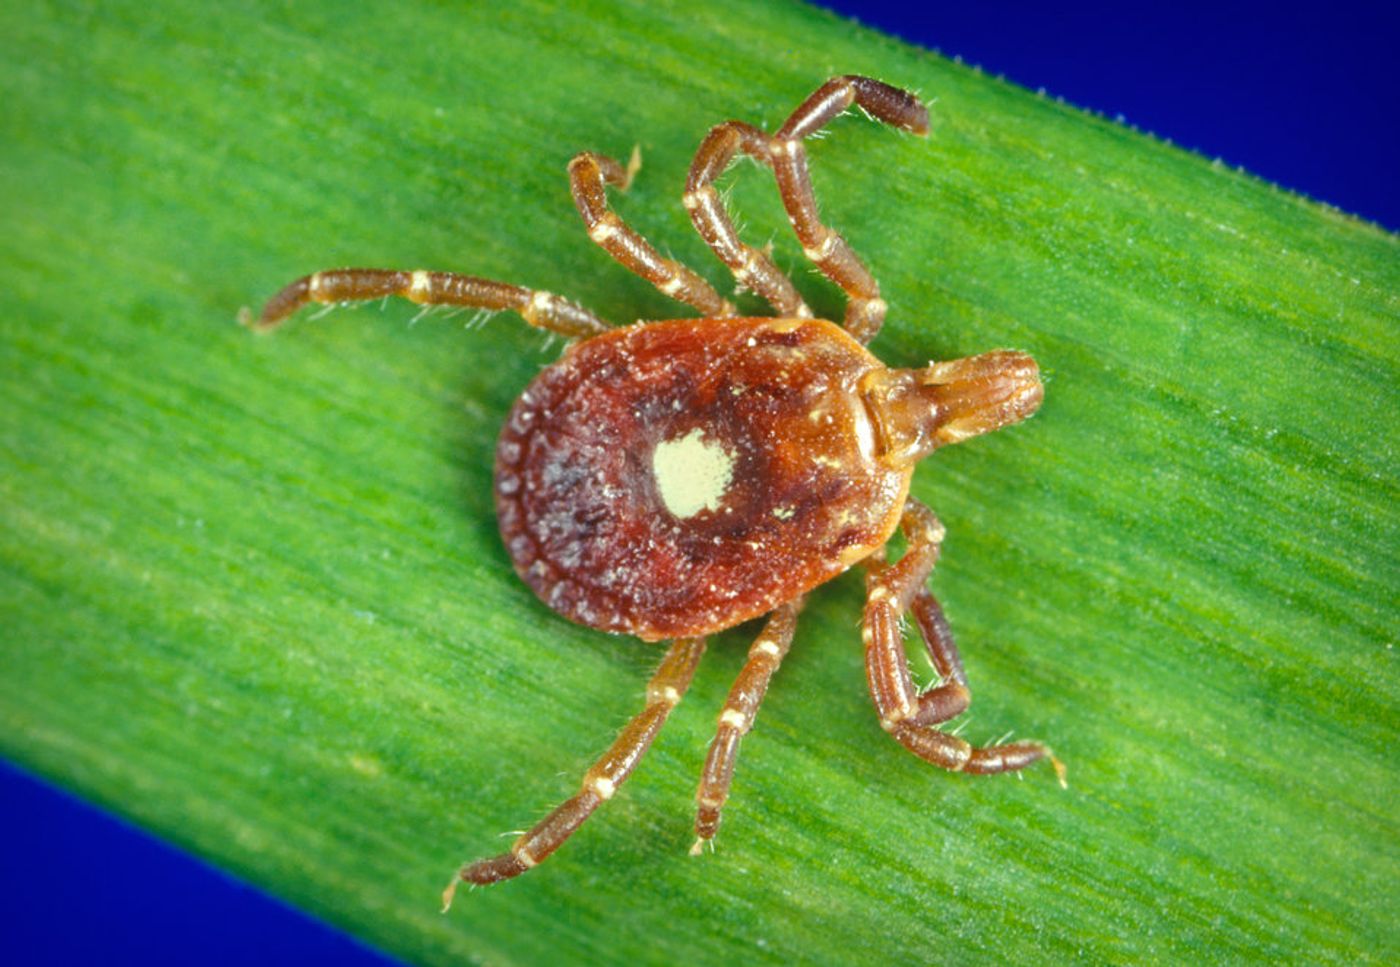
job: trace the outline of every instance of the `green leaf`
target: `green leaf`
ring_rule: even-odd
[[[0,753],[390,951],[424,963],[1153,960],[1390,961],[1399,957],[1396,611],[1400,500],[1400,249],[1394,236],[1229,169],[804,7],[782,3],[433,5],[164,3],[8,7],[0,17],[0,194],[7,202],[0,252]],[[934,582],[960,638],[975,696],[967,737],[988,742],[1007,730],[1050,740],[1071,769],[1068,792],[1042,767],[1017,780],[946,775],[914,759],[881,733],[864,690],[855,575],[816,592],[743,755],[716,855],[688,858],[693,789],[713,724],[752,628],[722,636],[637,776],[544,867],[437,912],[437,893],[460,861],[490,852],[562,797],[633,712],[658,650],[568,625],[517,582],[494,530],[490,469],[496,429],[516,393],[558,350],[512,317],[422,319],[407,304],[369,305],[258,339],[234,325],[236,311],[307,271],[344,264],[455,269],[563,292],[617,321],[685,314],[589,244],[570,205],[563,166],[585,147],[624,156],[639,142],[647,164],[618,209],[664,249],[723,280],[678,203],[688,159],[709,125],[733,116],[771,127],[829,74],[871,73],[932,99],[933,135],[923,141],[850,117],[810,151],[823,211],[873,267],[892,310],[875,351],[900,366],[1007,346],[1032,351],[1048,376],[1046,406],[1032,422],[941,452],[917,473],[914,492],[938,510],[950,533]],[[765,173],[745,165],[728,178],[750,239],[768,241],[825,314],[841,304],[802,262]]]

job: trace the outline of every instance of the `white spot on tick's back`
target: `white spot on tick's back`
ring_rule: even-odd
[[[722,445],[706,437],[700,429],[694,429],[687,434],[658,444],[653,454],[652,470],[662,502],[670,513],[679,518],[688,518],[706,509],[715,510],[723,500],[733,476],[734,459]]]

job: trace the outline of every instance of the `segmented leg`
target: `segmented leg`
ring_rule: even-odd
[[[802,103],[773,137],[769,151],[782,202],[805,253],[826,276],[848,293],[845,326],[858,341],[868,344],[882,325],[886,310],[876,281],[843,238],[820,221],[802,142],[855,103],[879,121],[919,135],[927,135],[929,123],[928,110],[913,94],[864,76],[843,76],[830,79]]]
[[[645,709],[625,726],[612,745],[585,774],[579,792],[559,806],[516,841],[508,852],[463,866],[443,893],[444,911],[450,906],[459,880],[485,886],[517,876],[547,858],[571,836],[602,802],[608,799],[630,775],[687,689],[705,647],[704,638],[675,640],[647,687]]]
[[[929,589],[925,585],[917,593],[910,608],[931,661],[940,677],[967,686],[967,680],[960,654],[952,637],[952,633],[940,604]]]
[[[939,546],[946,532],[932,511],[911,498],[907,501],[901,525],[908,546],[904,557],[890,566],[873,568],[868,577],[863,636],[865,642],[868,683],[883,728],[914,754],[945,769],[983,774],[1018,770],[1048,756],[1063,785],[1064,768],[1041,742],[1024,741],[979,748],[931,727],[964,711],[970,698],[959,659],[940,609],[930,594],[926,599],[920,592],[937,559]],[[909,673],[900,630],[900,616],[917,601],[915,617],[935,665],[947,680],[941,685],[921,694],[915,689]]]
[[[739,121],[729,121],[713,128],[700,145],[689,172],[683,202],[697,231],[713,251],[730,269],[739,283],[764,298],[783,317],[811,317],[812,313],[786,275],[779,270],[765,253],[741,241],[714,185],[740,151],[767,167],[771,167],[769,138],[763,131]]]
[[[696,840],[690,855],[699,855],[704,843],[712,840],[719,827],[722,807],[727,799],[741,740],[752,726],[771,679],[790,647],[804,599],[798,599],[776,609],[749,650],[747,660],[731,690],[719,718],[716,735],[709,750],[697,794]]]
[[[635,152],[631,163],[626,169],[613,158],[586,151],[574,157],[568,167],[573,198],[591,239],[628,269],[650,282],[666,295],[695,307],[708,317],[734,316],[734,307],[720,296],[704,279],[683,264],[663,257],[641,236],[607,206],[606,186],[611,185],[625,191],[640,163],[640,155]]]
[[[256,321],[245,313],[240,320],[256,330],[272,329],[309,302],[329,304],[401,296],[425,306],[457,306],[516,311],[530,324],[572,338],[592,335],[608,330],[608,324],[587,309],[571,301],[549,293],[495,281],[447,272],[351,268],[323,271],[295,280],[271,298]]]

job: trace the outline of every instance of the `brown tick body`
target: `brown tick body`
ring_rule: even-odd
[[[537,377],[515,405],[497,449],[497,509],[503,536],[520,575],[552,609],[584,625],[652,640],[710,634],[769,611],[833,577],[881,547],[898,524],[912,471],[879,459],[874,426],[859,393],[862,378],[881,364],[841,329],[822,320],[757,318],[653,323],[630,327],[580,343]]]
[[[865,348],[887,312],[875,281],[841,236],[818,220],[802,141],[855,103],[876,119],[919,135],[928,133],[927,109],[911,94],[865,77],[835,77],[812,94],[773,136],[734,120],[710,130],[691,167],[683,200],[699,233],[740,282],[772,304],[779,318],[744,318],[693,270],[661,256],[607,206],[605,186],[626,188],[637,168],[588,152],[568,166],[574,198],[591,238],[624,265],[707,317],[611,328],[587,309],[548,293],[450,272],[335,269],[298,279],[272,298],[252,327],[270,329],[308,302],[335,303],[400,295],[422,304],[516,310],[531,324],[580,340],[534,379],[514,405],[497,446],[495,476],[497,510],[503,539],[519,575],[550,608],[579,623],[648,640],[674,639],[647,689],[646,705],[585,775],[579,791],[518,839],[508,852],[463,866],[459,879],[485,885],[518,875],[548,857],[629,776],[688,686],[709,634],[769,614],[722,712],[697,793],[696,852],[716,834],[742,737],[750,729],[771,677],[791,643],[806,592],[860,562],[867,571],[863,635],[869,686],[882,727],[910,751],[941,768],[982,774],[1013,771],[1049,757],[1063,783],[1063,769],[1040,742],[1021,741],[978,748],[936,727],[966,710],[971,693],[941,607],[926,586],[945,530],[931,511],[907,495],[915,463],[937,448],[1026,418],[1040,405],[1042,390],[1035,362],[1020,352],[998,351],[909,370],[887,368]],[[740,151],[771,169],[803,252],[849,296],[842,328],[817,318],[765,253],[740,241],[713,183]],[[899,620],[907,611],[942,681],[920,692],[910,677]],[[907,541],[902,557],[888,564],[883,548],[898,529]],[[443,894],[449,905],[459,878]]]

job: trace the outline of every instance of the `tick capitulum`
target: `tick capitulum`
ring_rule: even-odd
[[[588,627],[671,643],[647,689],[645,707],[585,775],[579,791],[518,839],[506,853],[465,865],[443,894],[446,907],[459,880],[485,885],[516,876],[547,858],[627,779],[686,690],[709,635],[765,614],[769,616],[722,710],[699,785],[694,854],[716,835],[741,741],[793,636],[806,593],[857,563],[865,567],[867,590],[862,632],[869,689],[882,727],[911,752],[944,769],[983,774],[1014,771],[1048,757],[1063,781],[1063,769],[1042,743],[1024,740],[979,748],[938,728],[969,705],[968,682],[940,606],[926,586],[945,532],[937,517],[908,493],[915,464],[939,447],[1022,420],[1037,410],[1043,394],[1035,362],[1022,352],[998,351],[914,369],[888,369],[866,349],[887,313],[874,279],[842,237],[819,220],[802,141],[853,105],[889,125],[924,136],[928,111],[913,95],[869,78],[845,75],[822,84],[772,136],[740,121],[729,121],[708,132],[691,167],[682,199],[698,232],[739,281],[774,307],[776,318],[743,318],[696,272],[661,255],[607,206],[605,187],[626,188],[636,168],[590,152],[569,163],[572,192],[590,237],[624,265],[704,317],[612,328],[592,312],[557,295],[446,272],[338,269],[301,277],[272,298],[252,327],[269,330],[308,302],[337,303],[399,295],[424,305],[516,310],[531,324],[579,340],[530,384],[515,403],[498,443],[494,473],[500,531],[518,574],[551,609]],[[818,319],[766,254],[740,240],[714,184],[740,151],[771,170],[803,252],[849,297],[842,326]],[[908,612],[942,681],[922,692],[912,684],[899,621]],[[907,546],[897,561],[887,562],[884,546],[898,529]]]

